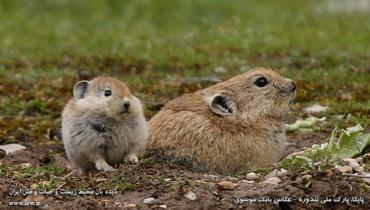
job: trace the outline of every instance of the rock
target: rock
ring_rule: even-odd
[[[196,200],[196,194],[195,193],[190,191],[190,192],[187,193],[183,196],[186,198],[193,201]]]
[[[353,167],[351,168],[357,171],[360,169],[360,166],[356,159],[348,158],[343,158],[343,160],[348,166]]]
[[[334,174],[332,170],[331,169],[327,169],[325,172],[325,176],[330,177],[332,177]]]
[[[277,171],[277,175],[278,177],[282,177],[286,175],[287,173],[288,175],[288,171],[286,169],[282,168]]]
[[[237,185],[232,182],[228,181],[222,181],[216,184],[216,185],[218,189],[225,190],[234,190],[236,186]]]
[[[243,183],[251,184],[256,182],[252,180],[253,181],[245,180],[241,180],[242,184]]]
[[[160,205],[159,208],[163,209],[167,209],[167,206],[165,205]]]
[[[258,180],[260,177],[261,176],[253,172],[248,173],[245,177],[245,179],[251,181]]]
[[[285,169],[281,168],[282,169],[274,169],[271,173],[266,176],[267,178],[272,177],[282,177],[284,176],[289,172]]]
[[[144,204],[148,204],[149,205],[154,203],[155,202],[155,198],[151,197],[147,197],[149,198],[145,198],[143,201]]]
[[[7,144],[5,145],[0,145],[0,149],[5,151],[5,152],[7,155],[13,153],[17,151],[26,149],[26,147],[19,144]]]
[[[127,204],[123,206],[124,210],[126,208],[135,208],[138,206],[135,204]]]
[[[165,178],[164,181],[167,182],[171,181],[171,178]]]
[[[317,114],[323,112],[325,112],[328,108],[327,106],[323,106],[319,104],[315,104],[313,105],[312,105],[308,107],[306,107],[303,111],[309,114]]]
[[[33,166],[29,163],[23,163],[19,166],[21,166],[22,169],[23,167],[23,169],[32,167]]]
[[[335,169],[336,169],[342,173],[352,173],[352,167],[348,166],[336,166]]]
[[[121,202],[114,202],[114,205],[117,206],[121,206]]]
[[[277,185],[281,180],[280,178],[276,177],[269,177],[262,182],[260,183],[264,184],[273,185]]]
[[[230,176],[227,176],[226,179],[228,181],[232,181],[230,182],[237,181],[238,181],[238,179],[234,177]]]

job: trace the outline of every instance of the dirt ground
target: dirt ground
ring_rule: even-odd
[[[45,173],[35,178],[27,177],[21,183],[11,172],[3,173],[0,179],[0,209],[25,209],[29,208],[54,209],[200,209],[237,209],[241,208],[254,209],[370,209],[370,194],[362,189],[360,179],[352,177],[345,177],[338,172],[330,169],[323,173],[314,171],[304,174],[288,173],[280,177],[279,183],[265,183],[263,176],[254,181],[247,181],[245,174],[231,176],[191,172],[181,166],[165,161],[152,158],[144,158],[138,165],[120,165],[117,171],[108,173],[102,172],[91,173],[88,177],[83,177],[71,169],[65,156],[63,146],[59,140],[27,145],[27,149],[6,157],[1,161],[4,167],[24,167],[24,163],[30,163],[31,167],[46,166],[53,162],[58,167],[68,169],[56,178],[55,189],[37,190],[32,190],[32,184],[50,178],[50,174]],[[322,142],[330,133],[323,133],[317,134],[288,134],[289,141],[293,143],[292,151],[303,147]],[[233,183],[231,189],[226,189],[218,185],[222,181],[228,181]],[[311,182],[308,187],[304,180],[306,176],[311,177]],[[19,201],[40,202],[38,203],[11,203]],[[326,198],[332,198],[332,202],[324,203]],[[38,192],[38,195],[31,195],[26,192]],[[82,191],[87,195],[81,195]],[[149,201],[144,202],[148,197]]]

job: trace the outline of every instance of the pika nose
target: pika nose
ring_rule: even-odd
[[[130,107],[130,103],[128,102],[124,102],[123,107],[124,112],[127,112],[128,111]]]
[[[291,91],[295,91],[296,89],[296,84],[292,81],[290,85],[290,89]]]

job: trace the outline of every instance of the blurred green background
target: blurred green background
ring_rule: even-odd
[[[332,117],[330,127],[345,122],[334,116],[351,114],[352,118],[347,124],[360,123],[369,126],[370,104],[370,2],[365,0],[316,0],[297,1],[293,0],[272,1],[256,0],[235,1],[214,0],[182,1],[148,0],[123,1],[117,0],[96,0],[92,1],[74,0],[40,0],[36,1],[18,0],[0,0],[0,115],[0,125],[5,126],[0,133],[0,140],[12,141],[8,137],[20,138],[18,133],[39,138],[50,127],[57,127],[61,110],[71,94],[72,85],[80,79],[88,79],[98,75],[110,75],[125,80],[134,93],[138,95],[146,105],[146,113],[149,118],[167,101],[181,94],[207,86],[195,79],[184,82],[184,78],[195,78],[214,77],[225,79],[257,66],[269,67],[296,81],[298,85],[297,102],[293,108],[297,116],[302,116],[301,110],[304,106],[315,103],[327,104],[331,108],[328,113]]]

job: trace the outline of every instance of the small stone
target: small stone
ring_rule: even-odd
[[[171,178],[165,178],[164,181],[166,182],[170,182],[171,180]]]
[[[228,181],[232,181],[230,182],[234,181],[238,181],[238,179],[234,177],[230,176],[227,176],[226,179]]]
[[[336,166],[335,168],[342,173],[352,173],[353,171],[352,172],[352,167],[348,166]]]
[[[243,183],[251,184],[256,182],[252,180],[250,180],[252,181],[248,180],[241,180],[242,184]]]
[[[276,177],[269,177],[266,179],[262,182],[261,182],[262,184],[277,185],[281,180],[280,178]]]
[[[288,175],[288,171],[286,169],[282,168],[281,169],[277,171],[276,175],[279,177],[282,177],[286,175],[287,173]]]
[[[261,176],[253,172],[251,172],[247,174],[245,178],[247,178],[245,179],[251,181],[258,180],[260,177]]]
[[[331,169],[327,169],[325,172],[325,176],[330,177],[332,177],[334,174],[332,170]]]
[[[225,190],[234,190],[236,186],[237,185],[232,182],[228,181],[222,181],[216,184],[218,188],[218,189]]]
[[[359,162],[358,164],[357,160],[350,158],[343,158],[343,160],[348,166],[353,167],[351,168],[357,171],[357,169],[361,168],[360,167]]]
[[[23,163],[19,166],[21,166],[22,169],[23,167],[23,169],[32,167],[33,166],[29,163]]]
[[[186,198],[193,201],[196,200],[196,194],[195,193],[190,191],[190,192],[187,193],[183,196]]]
[[[138,205],[134,204],[127,204],[122,207],[124,208],[134,208]]]
[[[147,197],[149,198],[145,198],[143,201],[144,204],[149,204],[149,205],[154,203],[155,202],[155,198],[151,197]]]
[[[26,147],[19,144],[7,144],[5,145],[0,145],[0,149],[5,151],[6,154],[10,154],[13,153],[17,151],[26,149]]]
[[[159,208],[163,209],[167,209],[167,206],[165,205],[160,205]]]

